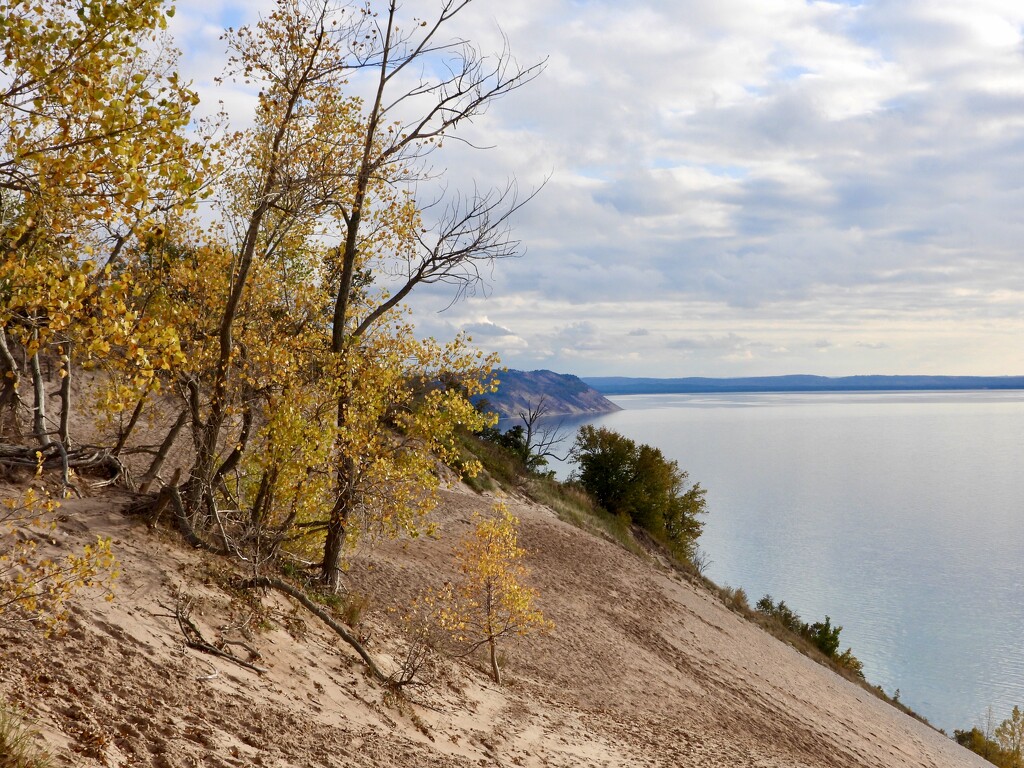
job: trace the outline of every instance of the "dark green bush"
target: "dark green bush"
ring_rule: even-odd
[[[666,459],[659,449],[636,442],[614,431],[587,425],[580,429],[570,455],[577,468],[572,478],[592,496],[599,505],[613,515],[623,515],[667,545],[680,557],[690,561],[703,526],[700,516],[706,513],[705,490],[698,484],[688,486],[688,474],[680,469],[676,461]]]
[[[763,614],[774,618],[787,629],[799,635],[804,635],[807,626],[793,610],[781,599],[777,605],[773,602],[771,595],[767,594],[756,603],[756,609]]]
[[[831,627],[830,617],[826,615],[824,622],[816,622],[807,627],[806,632],[808,639],[826,655],[831,658],[837,658],[840,641],[841,626]]]

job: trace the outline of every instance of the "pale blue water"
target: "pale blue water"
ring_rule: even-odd
[[[809,622],[828,615],[843,628],[842,640],[864,664],[867,678],[890,693],[899,688],[902,700],[946,731],[975,725],[989,705],[998,721],[1024,702],[1024,392],[903,392],[628,396],[613,398],[625,411],[572,422],[602,425],[659,448],[706,488],[709,512],[701,545],[711,562],[705,573],[717,583],[744,587],[753,603],[765,593],[784,600]]]

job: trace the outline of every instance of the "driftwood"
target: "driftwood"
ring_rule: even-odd
[[[342,625],[316,604],[299,589],[277,578],[263,576],[247,580],[241,584],[242,588],[248,589],[257,588],[271,588],[281,592],[291,597],[300,603],[335,632],[358,653],[375,679],[384,683],[390,683],[391,679],[383,673],[358,639]]]
[[[50,441],[43,447],[0,444],[0,465],[10,468],[22,467],[32,469],[38,468],[59,470],[66,474],[70,469],[82,474],[100,475],[104,478],[99,485],[110,485],[128,478],[120,461],[107,450],[88,446],[67,450],[58,441]]]

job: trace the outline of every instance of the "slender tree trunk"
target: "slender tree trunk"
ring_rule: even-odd
[[[49,443],[46,426],[46,401],[45,384],[39,358],[38,348],[30,359],[30,367],[33,383],[33,432],[40,445],[44,446]]]
[[[123,449],[138,422],[146,402],[148,398],[148,394],[143,394],[138,401],[134,409],[127,426],[120,431],[118,440],[112,452],[113,456],[118,456]]]
[[[239,436],[235,442],[235,447],[215,472],[214,485],[219,486],[225,476],[237,467],[247,446],[254,418],[252,408],[245,407],[242,414],[242,423]]]
[[[70,450],[69,421],[72,404],[71,397],[72,349],[71,342],[66,342],[58,348],[61,352],[61,382],[58,394],[61,401],[61,408],[58,431],[58,440],[65,449]]]
[[[342,259],[342,274],[335,298],[331,347],[341,371],[345,370],[348,347],[354,340],[345,330],[349,322],[349,303],[352,297],[352,286],[359,254],[359,235],[363,212],[374,168],[372,157],[374,143],[383,112],[383,99],[388,77],[388,64],[391,51],[396,6],[393,1],[389,6],[375,96],[368,117],[351,209],[345,219],[346,233],[344,244],[339,246]],[[347,522],[354,495],[355,467],[351,458],[344,456],[339,448],[336,475],[336,500],[328,522],[321,573],[321,581],[335,590],[340,586],[342,556],[344,549]],[[340,434],[345,425],[348,402],[347,391],[339,394],[337,410],[337,426]]]
[[[0,384],[0,438],[9,433],[15,440],[20,440],[22,436],[20,413],[21,401],[20,395],[21,367],[10,349],[5,327],[0,327]]]
[[[179,434],[189,417],[189,409],[183,409],[165,438],[150,466],[143,478],[143,483],[140,489],[143,493],[148,492],[152,483],[157,477],[167,457]]]
[[[488,638],[489,653],[491,666],[491,671],[492,677],[496,684],[501,685],[501,674],[497,659],[496,643],[493,635]]]

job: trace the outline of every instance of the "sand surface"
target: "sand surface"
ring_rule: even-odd
[[[44,641],[28,634],[0,634],[0,695],[16,702],[33,718],[57,766],[530,766],[901,766],[984,766],[988,763],[807,658],[723,606],[716,596],[676,574],[557,519],[549,509],[521,500],[509,499],[509,507],[521,520],[521,542],[531,553],[532,582],[542,593],[540,606],[556,626],[553,632],[504,645],[505,682],[499,687],[488,679],[483,658],[439,663],[428,682],[399,700],[368,678],[355,653],[302,608],[278,594],[263,594],[259,606],[221,588],[231,574],[223,560],[183,548],[177,535],[119,514],[124,497],[108,495],[67,503],[57,539],[65,548],[101,535],[113,537],[123,573],[114,603],[86,600],[76,608],[64,636]],[[437,516],[443,538],[381,544],[353,559],[347,586],[367,601],[358,631],[382,666],[391,670],[402,651],[389,608],[449,577],[451,543],[468,528],[474,511],[488,512],[494,500],[458,486],[445,492]],[[267,670],[264,675],[184,646],[174,607],[182,596],[194,604],[192,618],[210,642],[235,641],[227,648]]]

